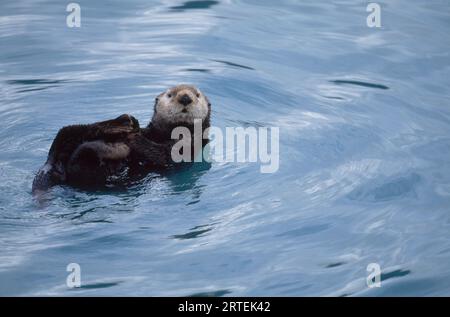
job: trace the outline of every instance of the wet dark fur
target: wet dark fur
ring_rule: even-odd
[[[153,171],[162,171],[174,164],[171,158],[171,149],[177,140],[171,140],[172,129],[179,126],[184,126],[188,128],[193,136],[193,126],[183,123],[164,126],[152,122],[145,128],[140,128],[139,123],[134,117],[125,114],[115,119],[86,125],[73,125],[62,128],[58,133],[51,146],[46,163],[38,172],[33,182],[32,191],[45,190],[57,184],[66,184],[82,188],[101,187],[106,186],[110,182],[122,183],[131,178],[142,176]],[[207,117],[203,122],[202,127],[203,131],[210,126],[210,110]],[[206,145],[209,140],[204,140],[202,146]],[[105,157],[101,157],[100,153],[104,153]],[[129,148],[128,152],[123,149]]]

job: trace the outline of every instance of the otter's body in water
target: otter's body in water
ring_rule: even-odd
[[[179,85],[168,90],[156,97],[153,118],[146,128],[141,128],[138,121],[133,117],[127,114],[121,115],[115,119],[86,125],[73,125],[62,128],[58,133],[51,146],[46,163],[38,172],[33,182],[32,192],[43,191],[55,185],[64,184],[85,188],[102,187],[116,183],[121,183],[133,177],[155,171],[162,171],[175,164],[172,160],[171,151],[173,146],[178,140],[171,138],[172,130],[177,127],[186,127],[192,132],[194,128],[194,122],[202,122],[202,132],[210,126],[210,120],[211,106],[207,98],[195,86]],[[207,144],[207,139],[202,145]]]

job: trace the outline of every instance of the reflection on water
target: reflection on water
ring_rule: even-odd
[[[176,239],[193,239],[198,237],[207,232],[211,231],[211,229],[206,229],[202,230],[190,231],[189,233],[178,235],[174,235],[173,238]],[[195,229],[190,229],[193,230]]]
[[[228,290],[216,290],[218,291],[214,291],[198,293],[187,295],[190,297],[217,297],[224,296],[230,293],[232,293]]]
[[[128,3],[91,1],[82,4],[82,28],[66,28],[66,8],[54,0],[33,1],[1,2],[0,35],[2,50],[0,57],[0,148],[0,295],[158,295],[177,296],[302,295],[367,296],[378,295],[450,295],[449,205],[450,201],[450,114],[448,17],[450,9],[446,1],[401,1],[381,3],[383,28],[366,28],[366,4],[352,1],[311,2],[243,0],[200,1],[134,0]],[[152,174],[125,187],[92,192],[57,186],[39,205],[31,196],[31,183],[35,172],[44,161],[57,129],[69,124],[95,122],[130,112],[145,126],[152,116],[154,99],[165,88],[180,83],[196,83],[212,102],[212,125],[220,127],[280,127],[280,170],[275,174],[260,174],[258,164],[199,164],[158,175]],[[73,291],[66,286],[66,264],[78,262],[82,270],[82,287]],[[382,288],[368,289],[366,283],[368,263],[379,263],[382,269]]]
[[[187,165],[180,168],[176,168],[164,174],[164,175],[169,183],[169,185],[174,193],[181,193],[189,191],[197,193],[199,195],[202,187],[206,185],[196,185],[200,179],[211,167],[211,163],[204,161],[197,163],[188,163]]]
[[[207,0],[203,0],[205,1],[200,0],[196,1],[192,1],[187,1],[181,4],[182,5],[173,6],[170,8],[174,11],[184,11],[192,9],[207,9],[215,5],[219,4],[219,1]]]
[[[358,81],[352,80],[333,80],[329,82],[331,82],[339,85],[346,84],[359,86],[371,88],[385,89],[389,89],[389,87],[385,86],[386,85],[371,83]]]
[[[250,70],[254,70],[253,68],[248,66],[242,65],[235,63],[227,61],[221,60],[213,60],[213,61],[227,65],[233,67],[241,68]]]

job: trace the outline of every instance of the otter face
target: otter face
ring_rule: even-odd
[[[203,121],[209,116],[210,110],[210,104],[206,96],[195,87],[191,85],[178,85],[159,95],[155,101],[155,108],[152,122],[157,122],[160,124],[194,124],[194,120],[199,119]]]

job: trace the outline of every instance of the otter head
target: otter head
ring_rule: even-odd
[[[191,85],[179,85],[169,89],[158,96],[155,101],[154,113],[151,124],[160,128],[164,127],[183,126],[192,126],[195,120],[200,120],[204,123],[209,126],[210,110],[211,106],[206,96],[197,88]]]

